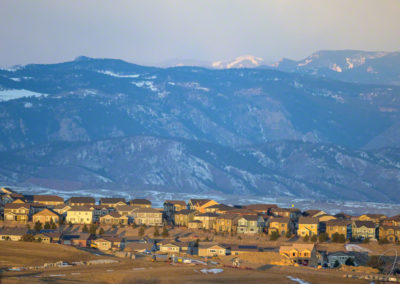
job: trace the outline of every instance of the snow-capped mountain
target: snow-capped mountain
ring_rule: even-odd
[[[250,55],[244,55],[240,56],[235,58],[236,59],[225,61],[215,61],[211,63],[211,68],[222,69],[243,68],[254,68],[262,65],[265,64],[265,60],[260,57],[258,57]]]
[[[400,52],[374,52],[351,50],[333,50],[331,51],[319,51],[304,59],[299,61],[284,59],[272,65],[272,67],[282,71],[294,72],[298,72],[345,81],[352,82],[383,84],[400,85]]]
[[[166,192],[181,192],[206,194],[217,193],[263,196],[312,197],[400,202],[397,192],[400,182],[400,136],[398,132],[400,117],[400,87],[394,86],[347,83],[297,72],[291,73],[261,68],[229,69],[220,70],[195,67],[156,68],[137,65],[118,60],[81,57],[74,61],[56,64],[22,66],[18,68],[0,71],[0,184],[31,185],[70,190],[105,188],[127,191],[151,189]]]

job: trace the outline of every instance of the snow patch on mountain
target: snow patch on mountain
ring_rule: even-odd
[[[228,61],[216,61],[212,62],[211,66],[214,68],[221,69],[242,68],[251,68],[259,66],[263,64],[264,63],[264,59],[263,58],[250,55],[243,55],[241,56],[235,58],[235,59]]]
[[[96,72],[110,76],[120,78],[137,78],[141,75],[139,74],[124,74],[116,73],[112,71],[108,70],[97,70]]]
[[[48,96],[47,94],[38,93],[23,89],[18,90],[12,89],[8,90],[0,90],[0,102],[8,101],[23,98],[35,97]]]

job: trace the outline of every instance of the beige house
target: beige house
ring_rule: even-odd
[[[388,218],[388,217],[382,214],[365,214],[358,217],[359,222],[360,221],[371,221],[378,225],[384,220]]]
[[[175,243],[167,243],[165,244],[161,244],[159,247],[160,252],[175,254],[179,254],[181,251],[181,247]]]
[[[242,217],[240,215],[234,214],[224,214],[219,216],[218,216],[215,223],[215,230],[218,232],[236,232],[238,224],[238,220]]]
[[[93,221],[93,210],[89,209],[91,208],[87,206],[73,206],[75,207],[71,207],[71,209],[67,211],[66,221],[67,223],[78,224],[91,224]]]
[[[129,217],[133,217],[136,210],[138,210],[138,207],[134,207],[129,205],[123,205],[121,206],[117,206],[115,209],[115,211],[119,213],[120,215]]]
[[[51,210],[46,208],[46,209],[43,210],[33,215],[32,218],[33,223],[35,223],[39,221],[40,223],[45,224],[46,222],[51,223],[49,222],[58,223],[59,221],[60,216],[58,214]]]
[[[124,241],[122,238],[114,237],[103,237],[92,241],[92,243],[96,249],[105,251],[110,250],[116,250],[123,249],[125,246]]]
[[[101,198],[100,201],[100,205],[110,207],[116,208],[114,207],[125,205],[127,204],[124,198]]]
[[[268,221],[268,235],[270,235],[274,232],[277,232],[279,235],[284,236],[289,232],[292,233],[294,229],[294,226],[292,221],[293,220],[288,217],[276,217],[272,218],[272,216]]]
[[[217,219],[219,215],[215,213],[202,213],[204,214],[199,214],[194,216],[194,220],[196,220],[201,221],[203,228],[204,229],[209,230],[213,229]]]
[[[163,222],[162,221],[162,212],[156,209],[152,208],[138,208],[134,213],[134,220],[137,225],[156,226],[161,226]]]
[[[219,244],[201,243],[199,245],[198,251],[198,255],[201,256],[207,257],[224,256],[231,252],[230,251],[228,247]]]
[[[4,241],[8,240],[13,241],[20,241],[25,234],[29,233],[29,231],[27,228],[13,227],[8,227],[0,229],[0,241]]]
[[[100,217],[100,223],[104,225],[127,225],[128,223],[128,218],[127,216],[123,216],[116,212],[110,212],[110,213],[104,216]]]
[[[307,266],[316,266],[318,261],[317,258],[317,254],[316,249],[314,244],[293,244],[289,246],[280,246],[279,252],[280,254],[285,256],[290,259],[295,263]]]
[[[71,209],[71,206],[67,204],[63,203],[63,204],[56,205],[53,209],[53,211],[60,215],[65,216],[67,215],[67,211]]]
[[[243,216],[238,219],[237,232],[238,233],[251,234],[262,233],[265,226],[264,218],[261,216],[250,215],[246,215],[244,216]]]
[[[353,221],[352,224],[352,237],[356,239],[360,239],[363,240],[365,239],[376,240],[376,230],[377,226],[375,222],[371,221]]]
[[[299,237],[303,237],[308,236],[310,237],[314,235],[318,235],[319,229],[319,219],[316,217],[300,217],[298,221],[298,227],[297,234]]]
[[[203,225],[201,221],[197,220],[192,220],[194,221],[189,221],[188,224],[188,228],[191,229],[199,229],[203,228]]]
[[[4,220],[7,221],[15,222],[20,223],[27,223],[32,212],[32,209],[30,204],[22,203],[6,203],[4,207]]]
[[[183,226],[187,227],[189,223],[190,222],[194,220],[194,217],[195,211],[187,209],[183,209],[185,210],[182,210],[175,212],[174,217],[174,221],[175,225],[179,226]]]

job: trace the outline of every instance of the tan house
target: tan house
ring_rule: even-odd
[[[189,221],[188,224],[188,228],[191,229],[199,229],[203,228],[203,225],[201,221],[197,220],[192,220],[194,221]]]
[[[268,221],[267,223],[268,227],[268,235],[270,235],[274,232],[277,232],[279,235],[284,236],[289,232],[292,233],[294,229],[294,226],[292,221],[293,220],[288,217],[271,217]]]
[[[195,211],[187,209],[183,209],[185,210],[182,210],[175,212],[174,217],[174,221],[175,225],[179,226],[183,226],[188,227],[188,224],[189,222],[194,220],[194,217]]]
[[[88,206],[95,205],[95,199],[92,197],[71,197],[66,203],[71,206]]]
[[[197,220],[202,222],[203,229],[210,230],[214,228],[214,223],[215,225],[216,220],[219,215],[214,213],[202,213],[204,214],[199,214],[194,216],[194,220]]]
[[[351,221],[347,220],[342,220],[338,219],[336,220],[332,220],[325,222],[325,231],[329,238],[332,239],[333,235],[336,233],[340,235],[344,235],[345,239],[350,239],[352,235],[352,230]]]
[[[151,208],[152,205],[150,200],[144,199],[134,199],[129,202],[129,203],[131,206],[143,208]]]
[[[133,217],[136,210],[138,210],[138,207],[134,207],[129,205],[123,205],[121,206],[117,206],[115,209],[120,215],[129,217]]]
[[[235,214],[231,214],[227,213],[229,214],[223,214],[217,217],[215,224],[215,230],[218,232],[235,232],[237,231],[238,221],[241,217],[240,215]]]
[[[217,244],[204,243],[200,243],[198,249],[198,256],[209,257],[224,256],[231,252],[230,251],[229,248],[223,245]]]
[[[309,236],[310,237],[314,235],[318,235],[319,229],[319,219],[316,217],[300,217],[298,221],[298,226],[297,235],[301,237]]]
[[[6,240],[15,241],[21,241],[22,237],[28,233],[29,233],[29,230],[27,228],[13,227],[8,227],[0,229],[0,241],[8,241]]]
[[[316,249],[314,244],[293,244],[289,246],[280,246],[279,253],[284,256],[290,259],[295,263],[307,266],[316,266],[318,261],[317,258],[317,254]]]
[[[86,206],[73,206],[75,207],[71,207],[71,209],[67,211],[66,221],[67,223],[76,224],[91,224],[93,221],[93,211],[90,207]]]
[[[100,201],[100,205],[114,208],[118,206],[126,205],[127,204],[124,198],[101,198]]]
[[[179,254],[182,250],[182,248],[179,244],[175,242],[170,242],[172,243],[161,244],[159,247],[160,252],[162,252],[172,254]]]
[[[41,243],[45,243],[48,244],[52,242],[52,241],[51,237],[46,234],[38,234],[34,236],[35,240],[41,242]]]
[[[186,202],[181,200],[166,200],[163,205],[165,217],[167,220],[168,221],[174,221],[174,216],[175,212],[180,211],[187,209]]]
[[[89,207],[93,212],[93,222],[98,222],[100,221],[100,217],[108,214],[109,212],[113,212],[113,208],[106,205],[93,205]],[[119,207],[118,205],[117,207]]]
[[[364,240],[365,239],[376,240],[376,230],[377,226],[375,222],[371,221],[353,221],[352,226],[352,238]]]
[[[365,214],[358,217],[359,222],[360,221],[371,221],[378,225],[384,220],[388,217],[382,214]]]
[[[248,209],[256,212],[262,214],[269,214],[271,209],[276,208],[278,208],[279,207],[275,204],[250,204],[243,207],[246,209]]]
[[[138,208],[134,213],[134,220],[137,225],[141,225],[143,224],[147,226],[161,226],[163,222],[162,217],[162,212],[156,209],[152,208]]]
[[[31,205],[26,203],[6,203],[4,207],[4,220],[7,221],[22,223],[27,223],[32,212]]]
[[[52,223],[50,222],[56,223],[60,222],[59,221],[60,216],[58,214],[51,210],[46,208],[46,209],[43,210],[33,215],[32,218],[33,223],[39,222],[43,224],[47,223],[45,222]]]
[[[284,217],[289,218],[293,220],[297,220],[300,215],[301,215],[301,211],[299,209],[295,208],[272,208],[270,211],[271,215],[277,217]]]
[[[251,245],[233,245],[235,246],[231,246],[230,251],[232,256],[246,254],[254,253],[259,252],[259,248],[257,246]]]
[[[400,241],[400,227],[394,226],[388,226],[383,225],[379,226],[379,240],[383,240],[385,239],[388,241],[392,243],[395,243]]]
[[[56,205],[53,209],[53,211],[60,215],[65,216],[67,215],[67,211],[71,209],[71,206],[67,204],[63,203],[63,204]]]
[[[201,213],[205,213],[205,208],[209,207],[213,205],[217,204],[219,203],[215,201],[210,199],[190,199],[188,204],[189,208],[189,209],[197,211]]]
[[[103,237],[92,241],[92,242],[97,249],[105,251],[110,250],[116,250],[123,249],[125,246],[124,241],[122,238],[114,237]]]
[[[128,223],[128,218],[127,216],[123,216],[116,212],[110,212],[110,213],[104,216],[100,217],[100,223],[104,225],[127,225]]]
[[[396,215],[383,220],[382,223],[383,225],[390,226],[400,226],[400,214],[398,215]]]
[[[64,199],[61,197],[54,195],[34,195],[33,198],[33,203],[38,203],[43,204],[50,207],[53,207],[57,205],[62,204],[64,203]]]

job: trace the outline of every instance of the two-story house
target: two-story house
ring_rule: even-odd
[[[23,203],[6,203],[4,207],[4,220],[7,221],[22,223],[27,223],[29,220],[32,213],[32,211],[31,204]]]
[[[201,213],[203,214],[198,214],[194,216],[194,220],[200,221],[202,224],[202,228],[208,230],[210,230],[214,228],[214,223],[215,225],[216,220],[219,215],[215,213]]]
[[[229,214],[223,214],[217,217],[215,224],[215,230],[218,232],[237,232],[238,220],[242,217],[239,215],[235,214],[231,214],[227,213]]]
[[[174,220],[174,216],[175,212],[183,210],[188,208],[187,207],[186,202],[181,200],[166,200],[163,205],[164,211],[164,215],[165,219],[169,222],[173,222]]]
[[[272,217],[268,220],[267,224],[268,228],[268,235],[270,235],[274,232],[277,232],[279,235],[284,236],[289,232],[289,233],[293,233],[294,229],[294,225],[292,219],[288,217]]]
[[[201,213],[205,213],[205,209],[213,205],[217,204],[219,203],[215,201],[210,199],[190,199],[188,205],[189,209],[197,211]]]
[[[33,203],[37,203],[45,205],[50,208],[54,208],[57,205],[62,204],[64,203],[64,199],[61,197],[54,195],[34,195],[33,198]]]
[[[187,227],[189,223],[190,222],[194,220],[195,211],[193,210],[186,209],[182,210],[175,212],[174,217],[174,222],[176,224],[174,225]]]
[[[134,220],[137,225],[156,226],[160,226],[163,224],[162,213],[162,212],[156,209],[152,208],[138,208],[134,213]]]
[[[59,221],[60,216],[57,213],[50,209],[46,208],[45,209],[33,215],[32,218],[33,223],[39,222],[43,224],[47,223],[45,222],[52,223],[50,222],[56,223],[60,222]]]
[[[95,205],[95,199],[92,197],[71,197],[66,203],[71,206],[90,206]]]
[[[297,235],[301,237],[309,236],[310,237],[314,235],[318,235],[319,229],[319,219],[316,217],[300,217],[298,220],[298,224]]]
[[[69,210],[67,212],[66,221],[67,223],[76,224],[89,224],[93,223],[93,210],[88,206],[74,206]]]
[[[376,240],[376,230],[377,226],[375,222],[371,221],[353,221],[352,224],[352,237],[356,239],[360,239],[363,240],[365,239]]]
[[[128,223],[129,218],[126,216],[120,215],[119,213],[115,212],[111,212],[106,215],[101,217],[100,218],[100,223],[104,225],[127,225]]]
[[[252,234],[259,233],[263,232],[265,225],[264,218],[261,216],[250,215],[247,215],[243,216],[238,219],[237,232],[238,233]]]
[[[336,219],[337,220],[332,220],[325,222],[325,231],[329,238],[332,239],[333,235],[336,233],[340,235],[343,235],[346,239],[350,239],[352,236],[352,224],[350,220]]]
[[[134,199],[129,202],[129,203],[131,206],[143,208],[151,208],[152,204],[150,200],[144,199]]]

